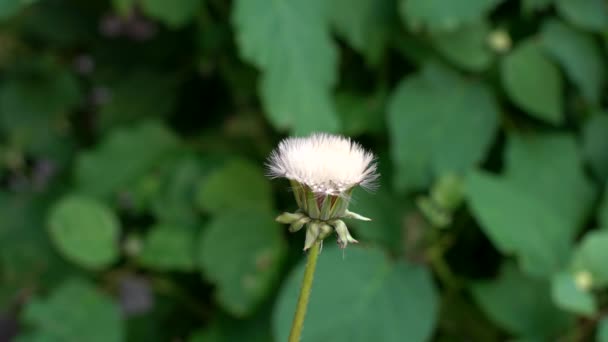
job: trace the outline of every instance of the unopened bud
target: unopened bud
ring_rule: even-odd
[[[586,291],[590,290],[592,288],[593,284],[593,278],[592,274],[588,271],[584,270],[578,272],[574,275],[574,279],[576,286],[579,290]]]
[[[501,29],[497,29],[491,33],[488,37],[488,43],[491,48],[495,51],[501,53],[507,52],[511,49],[512,43],[511,37],[509,35],[505,30]]]

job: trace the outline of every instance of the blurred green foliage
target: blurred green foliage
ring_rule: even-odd
[[[325,131],[350,135],[377,154],[382,177],[377,192],[356,191],[352,208],[374,221],[351,224],[360,244],[340,251],[329,237],[321,254],[303,341],[608,341],[608,118],[606,89],[608,46],[608,3],[603,0],[330,0],[111,0],[8,0],[0,2],[0,341],[284,341],[288,333],[303,269],[302,234],[291,235],[273,220],[276,214],[296,208],[286,181],[265,179],[264,159],[284,135]]]

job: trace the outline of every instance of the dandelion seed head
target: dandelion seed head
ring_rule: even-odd
[[[307,137],[292,137],[283,140],[271,154],[267,163],[269,176],[273,178],[283,177],[296,181],[309,187],[313,192],[331,195],[339,195],[355,186],[359,185],[367,189],[374,188],[378,175],[375,157],[371,152],[367,151],[359,144],[346,137],[324,133],[315,133]]]

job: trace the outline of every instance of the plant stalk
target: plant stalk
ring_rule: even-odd
[[[301,288],[292,325],[288,342],[300,342],[303,327],[311,290],[318,257],[320,250],[321,241],[316,241],[309,250],[308,256]]]

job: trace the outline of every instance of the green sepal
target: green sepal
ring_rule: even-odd
[[[333,232],[333,228],[328,224],[326,223],[322,223],[320,227],[320,231],[318,239],[320,240],[324,240],[327,237]]]
[[[334,200],[333,196],[325,195],[327,196],[324,196],[321,208],[320,215],[320,219],[323,220],[327,220],[331,218],[332,210],[332,206],[333,208],[332,201],[335,205],[336,200]]]
[[[305,251],[312,247],[312,246],[317,240],[320,234],[320,229],[321,223],[318,221],[312,221],[307,224],[305,243],[304,249],[303,250]]]
[[[371,219],[363,216],[359,214],[352,212],[348,210],[345,210],[345,214],[344,212],[343,218],[355,219],[363,221],[371,221]]]
[[[320,211],[319,209],[316,195],[311,191],[306,191],[305,194],[305,200],[306,198],[305,204],[304,211],[306,211],[309,217],[313,219],[319,219],[320,217]]]
[[[289,228],[289,232],[293,233],[299,231],[306,223],[310,222],[310,218],[306,216],[305,216],[300,219],[292,223],[291,224]]]
[[[294,213],[285,212],[275,218],[275,221],[284,224],[291,224],[301,219],[307,217],[303,214],[298,212]]]
[[[358,241],[353,238],[350,234],[346,225],[342,220],[334,220],[329,223],[334,226],[336,233],[338,237],[337,242],[340,248],[345,248],[348,244],[349,243],[358,243]]]

